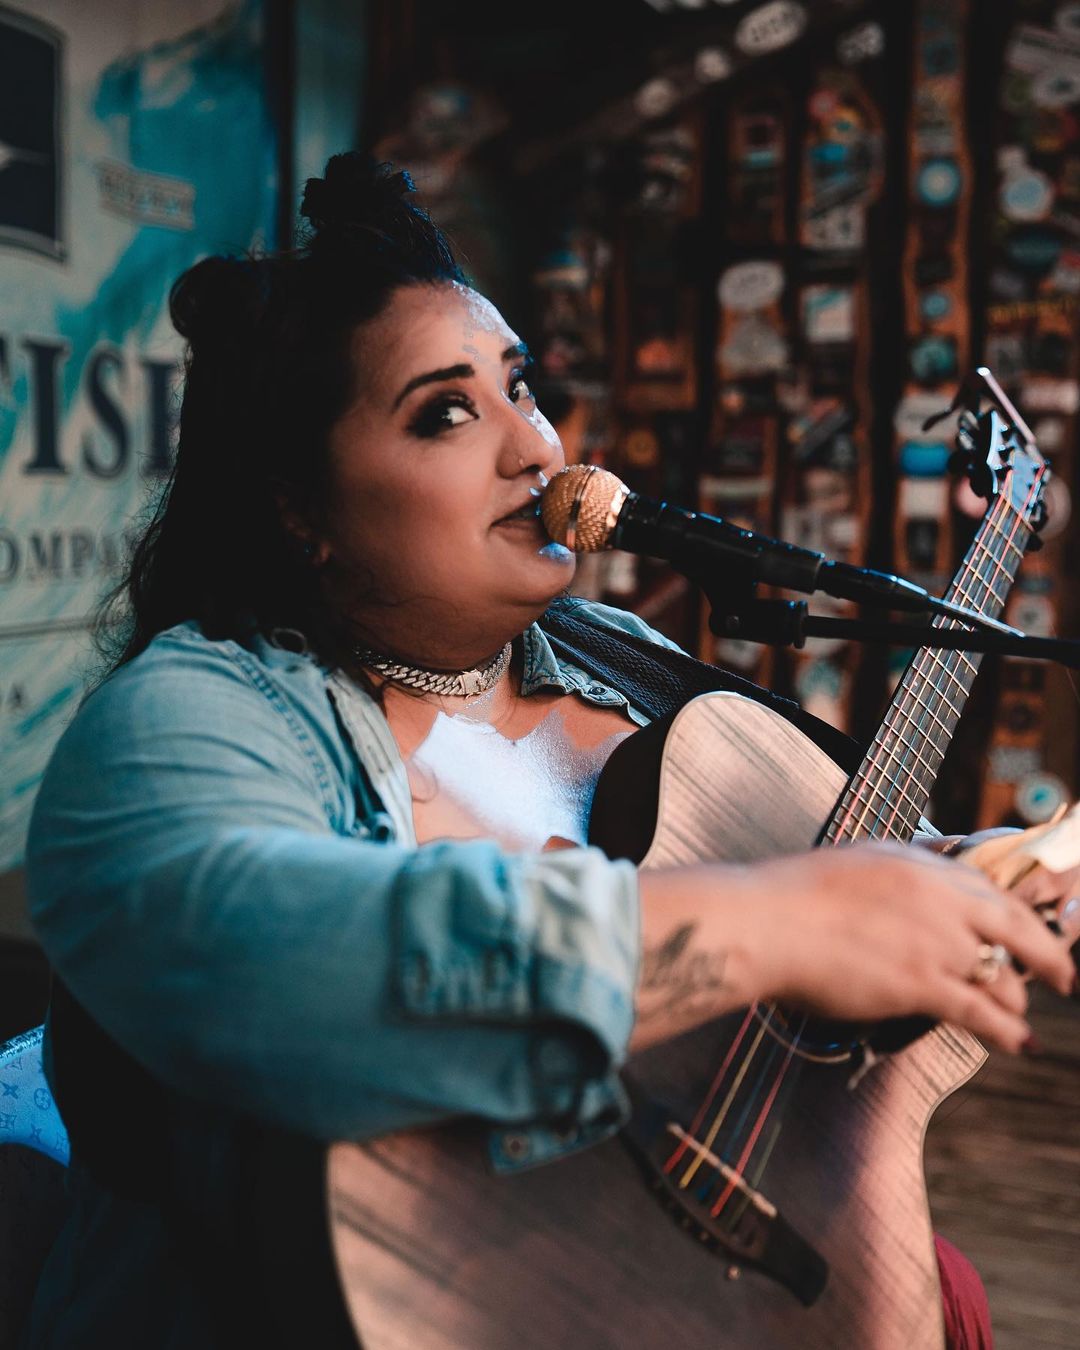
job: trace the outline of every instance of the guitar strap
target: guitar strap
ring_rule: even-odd
[[[851,737],[799,707],[794,701],[781,697],[740,676],[644,638],[638,637],[593,618],[579,600],[568,598],[555,602],[538,622],[558,656],[624,694],[632,705],[656,719],[669,715],[700,694],[722,691],[735,693],[765,705],[795,725],[847,772],[853,773],[861,762],[863,751]]]

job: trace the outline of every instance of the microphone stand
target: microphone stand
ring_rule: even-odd
[[[1048,660],[1080,670],[1080,640],[1034,637],[1004,626],[968,628],[811,615],[807,601],[765,600],[748,597],[734,607],[730,593],[724,600],[709,587],[703,587],[711,606],[710,629],[718,636],[780,646],[802,648],[809,637],[832,637],[910,647],[928,647]],[[980,617],[973,613],[970,622],[976,623]]]

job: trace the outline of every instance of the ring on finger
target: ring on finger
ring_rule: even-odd
[[[1009,953],[1003,945],[983,942],[979,946],[975,962],[967,977],[968,982],[977,985],[988,985],[997,980],[1002,970],[1009,960]]]

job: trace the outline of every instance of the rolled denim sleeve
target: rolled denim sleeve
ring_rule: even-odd
[[[489,841],[447,842],[411,848],[342,835],[327,811],[337,789],[317,742],[326,732],[254,686],[252,671],[209,643],[201,656],[180,662],[150,652],[95,691],[60,742],[38,796],[27,849],[32,919],[50,960],[80,1001],[112,1037],[174,1089],[322,1137],[362,1137],[467,1113],[502,1122],[568,1121],[586,1131],[620,1099],[616,1076],[631,1031],[638,948],[637,872],[589,848],[531,856],[507,854]]]

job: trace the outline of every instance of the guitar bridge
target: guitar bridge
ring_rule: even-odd
[[[775,1206],[732,1168],[653,1104],[643,1112],[636,1101],[634,1115],[621,1136],[645,1174],[645,1179],[673,1220],[696,1242],[726,1262],[758,1269],[787,1288],[805,1306],[812,1306],[822,1294],[828,1279],[828,1263],[783,1217]],[[684,1187],[668,1167],[672,1146],[677,1142],[700,1159],[699,1179]],[[718,1193],[729,1192],[729,1202],[718,1216],[712,1213]]]

